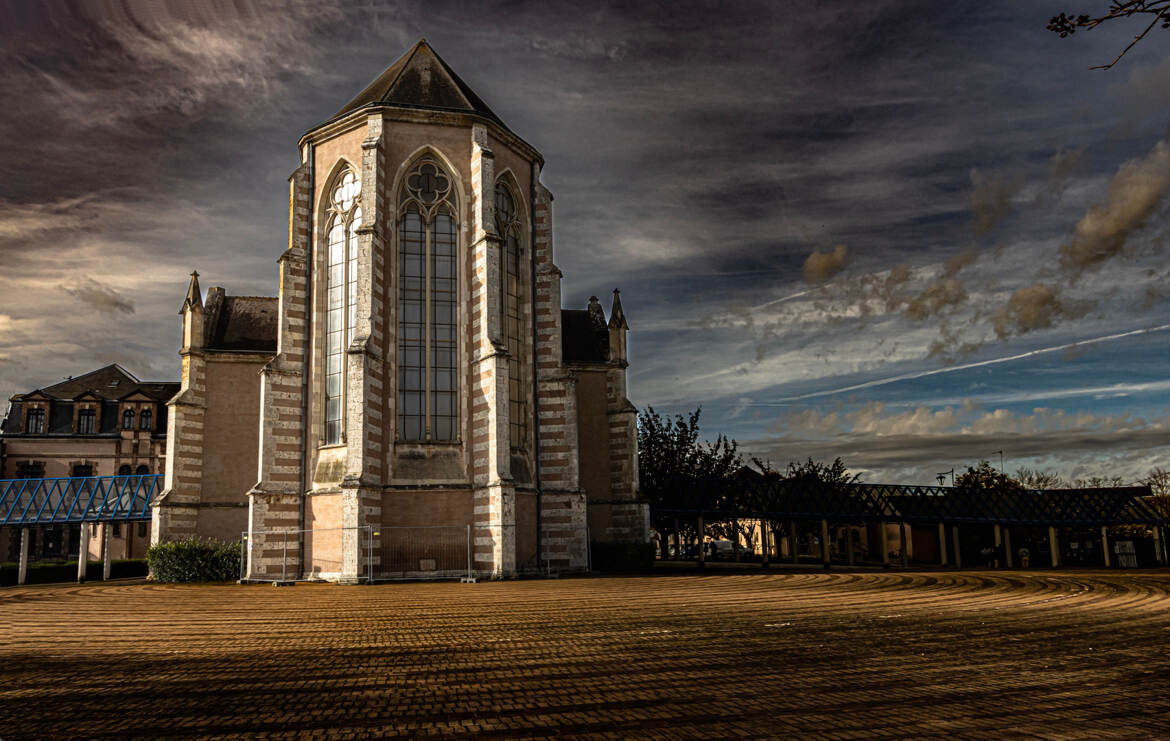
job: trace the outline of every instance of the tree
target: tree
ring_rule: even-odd
[[[1108,69],[1115,65],[1130,49],[1140,41],[1159,23],[1164,30],[1170,28],[1170,0],[1113,0],[1110,4],[1108,12],[1100,15],[1079,14],[1074,16],[1062,13],[1051,18],[1047,28],[1056,33],[1062,38],[1066,38],[1074,34],[1078,28],[1090,30],[1104,23],[1122,18],[1140,17],[1144,20],[1148,18],[1149,22],[1125,49],[1110,63],[1089,68],[1092,69]]]
[[[835,484],[848,484],[860,482],[861,474],[850,474],[840,457],[835,458],[832,464],[825,464],[815,461],[810,456],[807,461],[799,464],[792,462],[788,464],[786,479],[799,481]]]
[[[1014,477],[1025,489],[1038,490],[1045,490],[1067,488],[1068,485],[1057,472],[1051,470],[1043,471],[1024,468],[1018,468]]]
[[[1094,475],[1084,478],[1079,478],[1074,481],[1074,488],[1116,488],[1124,486],[1124,482],[1122,478],[1118,476],[1107,477]]]
[[[707,479],[728,479],[742,467],[742,458],[737,452],[738,444],[720,433],[713,442],[699,442],[699,423],[701,408],[686,416],[678,415],[672,418],[658,413],[648,406],[638,417],[638,445],[640,488],[651,504],[666,507],[679,506],[680,488],[673,477],[691,477]],[[651,524],[661,533],[673,528],[673,522],[656,520]],[[689,502],[696,506],[713,506],[715,502]],[[684,529],[693,532],[691,523],[680,523]],[[664,554],[666,547],[664,538],[661,543]]]
[[[981,460],[977,468],[968,467],[966,471],[956,479],[955,484],[956,488],[1021,490],[1025,487],[1017,480],[1007,476],[990,465],[989,461]]]
[[[1170,519],[1170,472],[1160,467],[1155,467],[1149,471],[1145,478],[1141,479],[1139,483],[1149,487],[1151,491],[1149,502],[1158,515],[1166,519]]]

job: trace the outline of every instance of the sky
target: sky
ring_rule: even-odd
[[[748,454],[773,463],[838,457],[870,482],[934,483],[938,473],[979,463],[1055,471],[1067,479],[1104,475],[1134,482],[1154,466],[1170,466],[1170,288],[1166,250],[1170,155],[1170,36],[1158,31],[1107,72],[1088,68],[1112,60],[1139,29],[1118,21],[1062,40],[1044,28],[1056,12],[1104,10],[1102,0],[1011,2],[720,3],[402,2],[0,2],[0,290],[0,395],[7,398],[116,361],[143,379],[178,379],[179,316],[190,270],[233,295],[275,295],[278,257],[287,241],[287,178],[296,166],[298,137],[328,118],[422,36],[498,115],[547,159],[542,181],[555,194],[555,246],[567,309],[619,288],[630,327],[629,396],[639,408],[675,415],[700,408],[703,436],[728,435]]]

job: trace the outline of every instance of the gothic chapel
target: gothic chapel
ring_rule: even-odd
[[[194,535],[233,540],[248,532],[247,578],[268,580],[302,578],[353,581],[380,574],[441,575],[467,570],[449,556],[454,551],[480,576],[587,569],[591,542],[643,543],[648,535],[648,511],[637,490],[636,410],[626,396],[626,321],[616,290],[608,319],[596,298],[583,310],[561,310],[560,272],[553,261],[551,195],[539,180],[543,157],[503,123],[427,44],[422,40],[335,115],[301,137],[299,166],[290,178],[289,245],[279,259],[279,297],[234,297],[215,287],[204,298],[194,273],[183,305],[182,388],[169,403],[166,485],[154,508],[154,541]]]

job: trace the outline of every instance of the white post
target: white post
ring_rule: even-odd
[[[26,582],[28,556],[30,533],[30,528],[26,526],[21,528],[21,539],[19,561],[18,574],[17,585],[24,585]]]
[[[111,566],[109,537],[110,531],[110,522],[102,523],[101,549],[103,566],[102,567],[102,581],[110,579]]]
[[[1048,529],[1051,563],[1052,568],[1060,566],[1060,549],[1057,531],[1054,526],[1050,525]]]
[[[1106,526],[1101,526],[1101,531],[1102,549],[1104,560],[1104,566],[1108,569],[1111,565],[1110,555],[1109,553],[1108,534]]]
[[[945,526],[941,521],[938,525],[938,534],[940,561],[940,565],[946,567],[948,562]]]
[[[89,534],[90,524],[83,521],[80,525],[78,567],[78,573],[77,580],[79,584],[86,582],[88,556]]]
[[[1004,528],[1003,535],[1005,547],[1005,561],[1007,568],[1013,568],[1014,566],[1011,540],[1010,533],[1011,533],[1010,528]]]
[[[1160,565],[1165,565],[1165,559],[1163,549],[1163,541],[1161,527],[1159,526],[1153,526],[1153,532],[1155,556],[1156,562]]]

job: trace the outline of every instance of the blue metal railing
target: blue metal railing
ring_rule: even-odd
[[[0,479],[0,525],[24,526],[46,524],[147,520],[151,517],[150,504],[163,487],[164,474],[110,476],[10,479]]]

